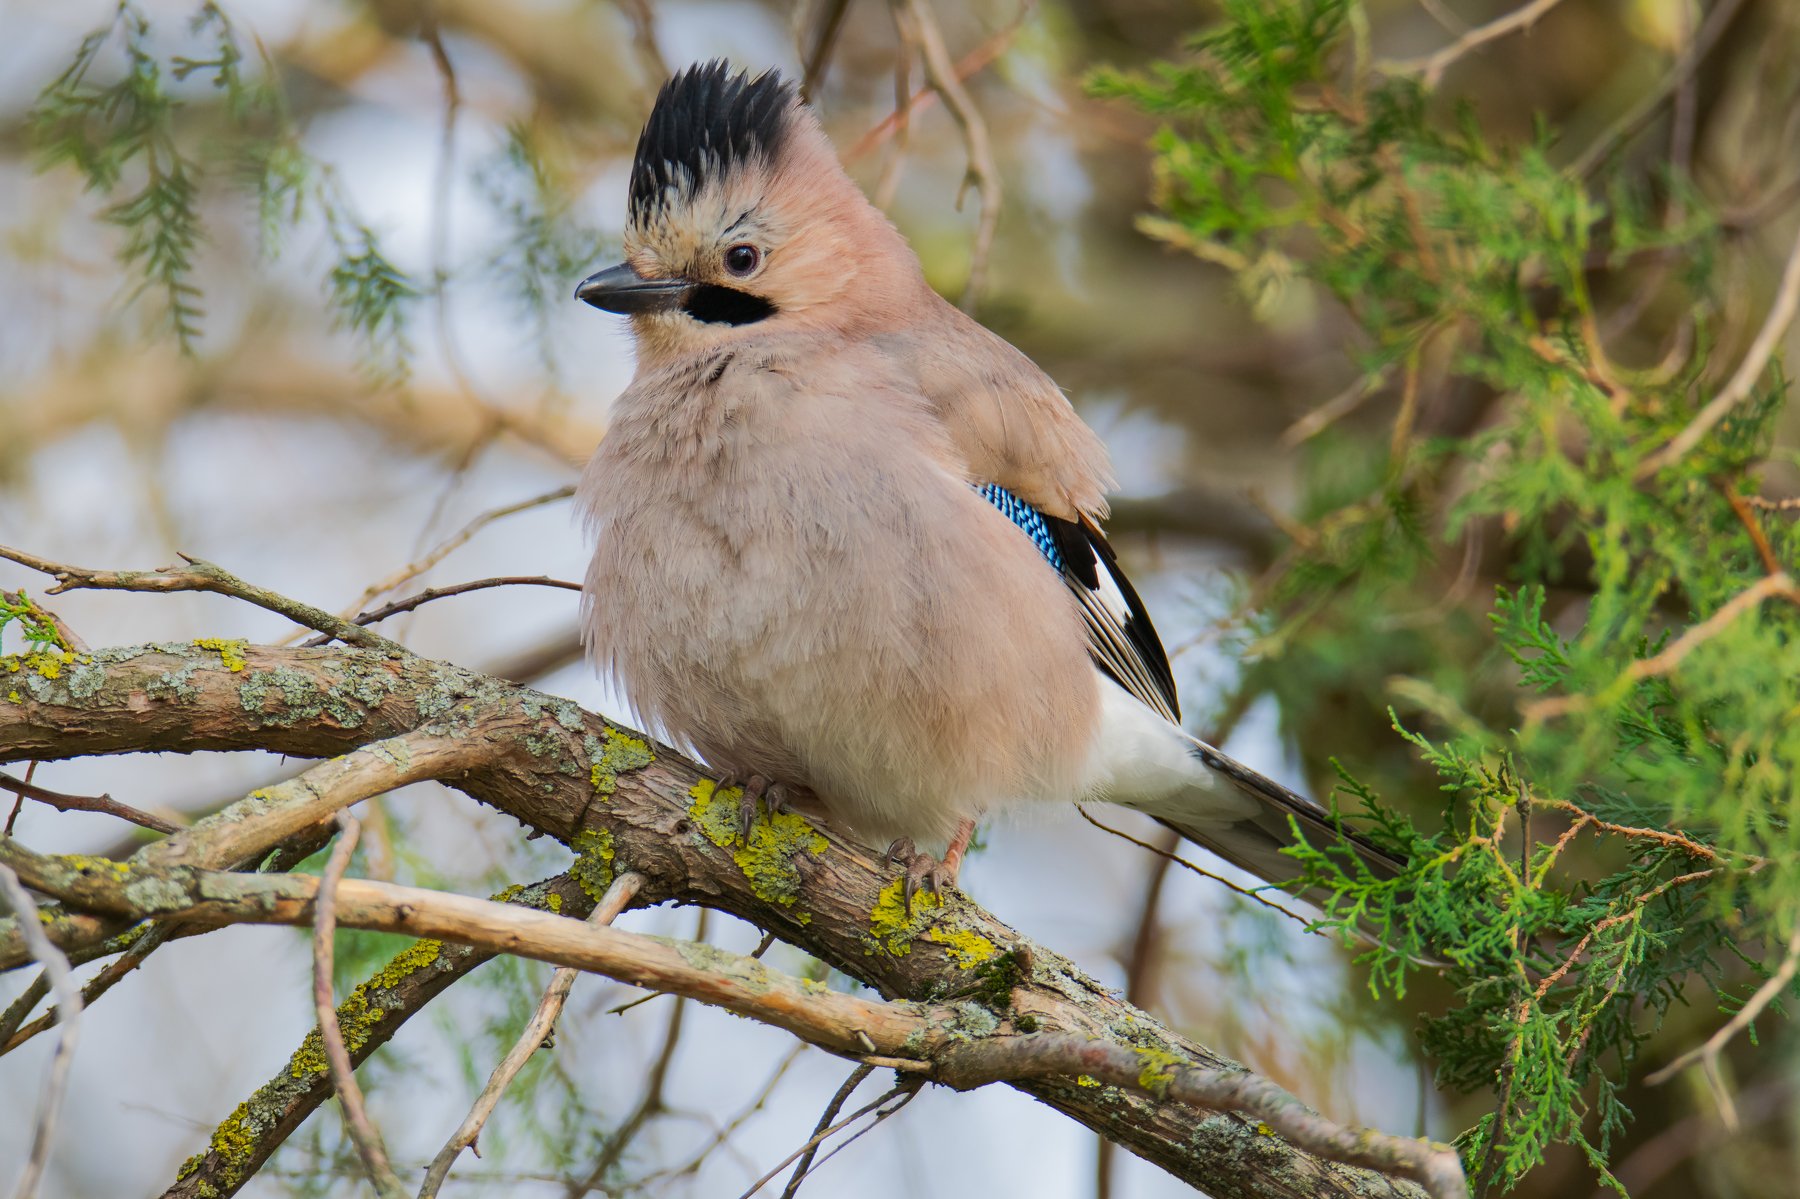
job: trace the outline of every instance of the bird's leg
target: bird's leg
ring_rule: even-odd
[[[918,851],[911,838],[901,836],[892,843],[887,852],[887,861],[905,866],[903,891],[907,915],[912,916],[914,895],[923,887],[938,895],[956,884],[962,862],[976,827],[974,819],[963,818],[941,859]]]

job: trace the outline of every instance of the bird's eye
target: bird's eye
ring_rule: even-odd
[[[753,245],[740,243],[729,247],[724,253],[724,266],[728,273],[738,277],[745,277],[754,272],[760,263],[761,252]]]

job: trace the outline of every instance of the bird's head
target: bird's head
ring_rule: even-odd
[[[631,316],[641,353],[658,358],[703,351],[737,338],[775,330],[849,329],[864,321],[879,320],[924,285],[917,263],[896,231],[845,175],[815,118],[791,85],[772,69],[753,78],[716,60],[686,68],[663,85],[639,140],[631,174],[624,262],[583,280],[575,296],[596,307]]]

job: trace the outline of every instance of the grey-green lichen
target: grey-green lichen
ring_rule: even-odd
[[[595,794],[608,799],[615,793],[619,775],[644,767],[655,761],[655,754],[645,740],[631,736],[608,724],[600,737],[585,735],[583,742],[590,766],[589,777]]]

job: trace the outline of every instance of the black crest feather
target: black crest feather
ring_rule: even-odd
[[[671,187],[685,194],[736,168],[766,162],[777,154],[786,135],[796,92],[773,68],[751,79],[747,72],[732,74],[723,59],[688,66],[662,86],[638,143],[630,181],[629,202],[632,219],[641,221],[663,204]]]

